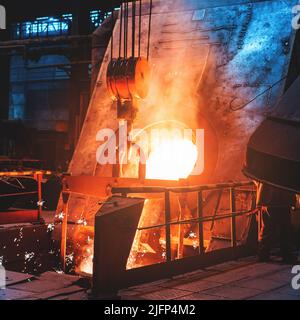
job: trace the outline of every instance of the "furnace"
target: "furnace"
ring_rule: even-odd
[[[122,5],[97,80],[83,128],[64,183],[64,192],[56,212],[63,218],[63,257],[74,254],[73,271],[93,278],[95,293],[119,289],[125,286],[169,275],[175,275],[232,258],[255,252],[257,231],[255,220],[255,192],[251,180],[246,181],[242,171],[247,141],[284,90],[284,81],[292,51],[295,33],[285,26],[292,20],[286,3],[270,1],[204,3],[197,1],[164,1],[155,0],[130,2]],[[123,138],[125,125],[128,133]],[[275,13],[270,15],[271,6]]]

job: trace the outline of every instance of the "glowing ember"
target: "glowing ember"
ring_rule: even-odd
[[[92,275],[93,273],[93,256],[89,256],[91,257],[84,259],[80,266],[80,272],[88,275]]]
[[[92,245],[87,247],[86,247],[84,255],[84,257],[81,262],[79,268],[80,272],[88,275],[92,275],[93,273],[93,250]]]
[[[198,155],[197,148],[191,141],[183,139],[165,139],[156,145],[154,147],[148,158],[146,166],[146,179],[173,180],[186,179],[192,172],[196,163]]]
[[[85,245],[81,244],[80,247],[80,252],[81,256],[79,260],[78,259],[76,263],[77,265],[76,271],[82,274],[91,275],[93,274],[93,257],[94,243],[94,239],[92,234],[89,234],[84,240]]]

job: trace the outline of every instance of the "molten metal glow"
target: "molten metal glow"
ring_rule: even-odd
[[[186,179],[192,172],[196,163],[198,155],[197,147],[190,141],[185,139],[165,139],[155,146],[150,154],[146,164],[146,179],[173,180]]]
[[[76,256],[78,257],[75,262],[76,266],[75,268],[76,272],[81,273],[79,274],[92,275],[93,273],[93,261],[94,239],[94,233],[91,229],[90,227],[82,226],[80,226],[81,230],[79,234],[78,232],[75,237],[76,245],[75,250],[76,248]],[[82,218],[82,220],[84,220],[85,221],[86,220]]]
[[[79,268],[80,272],[88,275],[92,275],[93,273],[93,255],[91,255],[91,256],[87,258],[82,261]]]

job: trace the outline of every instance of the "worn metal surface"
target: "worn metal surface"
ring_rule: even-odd
[[[153,16],[154,28],[151,39],[150,63],[153,69],[152,85],[148,98],[141,103],[139,113],[134,126],[142,127],[154,121],[174,119],[182,121],[193,128],[206,127],[207,147],[206,170],[200,178],[201,182],[217,182],[238,179],[242,176],[241,172],[246,144],[250,136],[263,119],[263,114],[271,109],[282,93],[284,80],[256,99],[254,98],[282,79],[287,74],[294,37],[294,32],[291,26],[292,15],[291,10],[296,1],[231,1],[203,2],[182,0],[174,2],[154,1]],[[96,153],[99,144],[96,140],[97,132],[103,128],[117,129],[117,118],[116,107],[110,99],[106,87],[105,76],[110,54],[108,49],[103,62],[82,133],[70,166],[70,172],[74,175],[111,175],[111,172],[97,168]],[[119,24],[117,21],[114,38],[117,46]],[[147,29],[147,18],[144,18],[143,31]],[[146,37],[142,38],[142,46],[146,47]],[[148,13],[146,6],[142,12]],[[245,104],[254,99],[253,103]]]
[[[298,78],[288,90],[276,108],[267,118],[255,132],[249,141],[247,153],[247,161],[245,171],[246,174],[260,181],[267,182],[272,184],[292,191],[296,193],[300,193],[300,151],[299,147],[300,143],[300,114],[298,102],[300,97],[300,78]]]
[[[0,300],[49,300],[53,299],[62,300],[87,300],[88,296],[87,289],[78,285],[79,277],[55,273],[57,272],[46,272],[39,276],[33,276],[29,274],[26,275],[19,273],[7,271],[7,279],[6,288],[0,291]],[[79,297],[74,296],[75,293],[82,293]]]
[[[169,277],[163,280],[129,288],[119,292],[119,297],[123,300],[300,300],[300,292],[296,290],[291,289],[291,283],[293,276],[290,271],[292,266],[275,263],[257,263],[254,257],[231,262],[218,265],[174,278]]]
[[[123,286],[126,269],[127,260],[130,252],[144,204],[144,199],[136,198],[130,198],[114,196],[110,198],[108,202],[102,206],[96,216],[95,223],[95,248],[94,263],[93,290],[95,294],[102,292],[113,292]]]

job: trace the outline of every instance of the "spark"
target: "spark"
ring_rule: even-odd
[[[66,265],[71,265],[73,263],[74,259],[74,253],[72,253],[66,256]]]
[[[60,220],[63,220],[65,215],[63,211],[62,212],[61,211],[58,215],[54,216]]]
[[[197,237],[196,233],[191,231],[189,234],[189,238],[197,238]]]
[[[45,202],[46,201],[40,200],[42,201],[38,201],[37,204],[38,207],[43,207]]]
[[[164,240],[160,239],[159,242],[161,246],[166,246],[166,240]]]
[[[82,225],[87,226],[87,221],[83,218],[82,218],[78,220],[77,223],[78,225]]]
[[[47,232],[51,232],[54,231],[55,227],[54,222],[53,224],[49,224],[47,227]]]
[[[193,247],[195,250],[198,246],[198,241],[193,241]]]
[[[55,272],[59,274],[64,274],[63,270],[58,269],[54,269]]]
[[[34,252],[27,253],[29,252],[25,252],[25,261],[30,261],[32,259],[34,259],[32,258],[36,255],[35,254]]]

